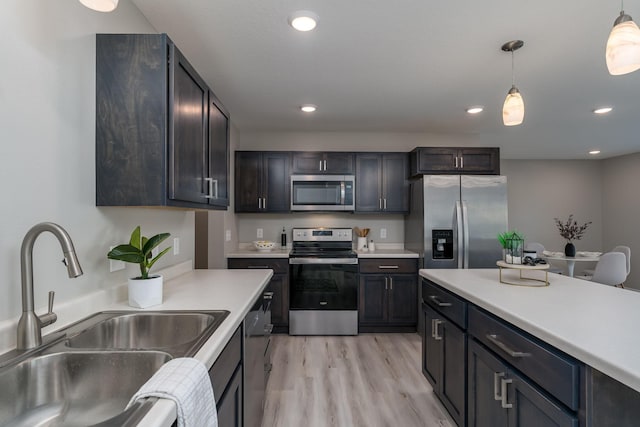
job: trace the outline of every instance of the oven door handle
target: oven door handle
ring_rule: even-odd
[[[289,258],[289,265],[312,264],[333,264],[354,265],[358,264],[358,258]]]

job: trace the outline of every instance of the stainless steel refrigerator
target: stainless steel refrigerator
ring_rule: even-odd
[[[507,182],[504,176],[450,175],[427,175],[411,183],[411,202],[410,213],[405,220],[405,248],[419,253],[422,258],[422,268],[496,268],[496,261],[502,258],[502,249],[497,239],[498,234],[507,231]]]

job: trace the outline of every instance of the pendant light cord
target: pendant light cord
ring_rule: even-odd
[[[515,87],[515,78],[514,61],[514,52],[515,51],[511,50],[512,58],[512,87]]]

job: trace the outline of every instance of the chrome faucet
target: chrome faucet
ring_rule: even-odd
[[[33,246],[38,236],[45,231],[51,232],[58,240],[62,248],[64,257],[63,261],[68,271],[69,278],[74,278],[83,274],[81,267],[77,258],[71,238],[63,228],[55,223],[45,222],[34,225],[27,233],[23,240],[21,248],[22,315],[19,321],[17,331],[17,349],[24,350],[39,347],[42,343],[42,327],[52,324],[57,320],[57,316],[52,310],[54,293],[49,291],[49,312],[41,316],[36,315],[34,311],[33,264]]]

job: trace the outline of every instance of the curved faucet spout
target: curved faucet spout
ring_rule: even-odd
[[[54,223],[44,222],[34,225],[26,234],[21,245],[21,268],[22,302],[23,313],[18,324],[17,349],[29,349],[41,345],[42,341],[41,331],[42,327],[55,322],[55,315],[52,311],[41,317],[37,316],[34,312],[33,266],[33,246],[38,236],[45,231],[51,232],[58,240],[62,249],[64,258],[63,262],[67,268],[69,277],[74,278],[84,274],[77,258],[72,241],[68,233],[60,226]]]

